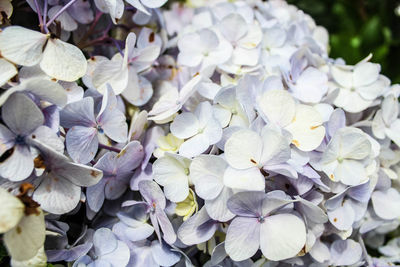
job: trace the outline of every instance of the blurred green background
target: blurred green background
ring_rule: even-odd
[[[382,64],[382,73],[392,80],[393,83],[400,83],[400,0],[287,0],[288,3],[293,4],[303,10],[314,18],[317,24],[326,27],[330,35],[330,56],[334,58],[341,57],[349,64],[354,64],[365,57],[370,53],[373,53],[372,61]]]

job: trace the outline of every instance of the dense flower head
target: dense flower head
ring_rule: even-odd
[[[162,7],[168,0],[69,0],[27,0],[32,12],[38,16],[39,27],[6,26],[0,32],[0,110],[0,232],[13,266],[46,266],[47,262],[79,267],[113,266],[382,266],[400,263],[400,243],[397,229],[400,224],[400,149],[399,86],[380,73],[380,65],[371,62],[372,54],[354,65],[329,57],[328,33],[306,14],[282,0],[226,1],[191,1]]]

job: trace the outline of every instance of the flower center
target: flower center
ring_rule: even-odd
[[[257,218],[259,223],[264,223],[265,219],[266,218],[262,215],[261,215]]]
[[[25,138],[22,136],[18,135],[15,139],[15,143],[18,145],[22,145],[25,144]]]

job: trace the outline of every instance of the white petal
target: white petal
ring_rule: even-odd
[[[41,60],[42,56],[43,47],[46,42],[48,37],[42,33],[31,30],[18,26],[11,26],[4,29],[0,34],[0,51],[3,57],[7,59],[16,64],[26,66],[32,66],[37,64]]]
[[[261,223],[260,242],[261,250],[264,256],[269,260],[278,261],[294,257],[302,249],[306,242],[306,229],[303,221],[294,215],[288,214],[278,214],[265,218],[264,223]]]
[[[57,39],[49,39],[47,43],[46,47],[43,53],[43,57],[40,63],[41,69],[48,75],[57,79],[65,81],[74,81],[80,78],[85,75],[87,68],[87,62],[85,57],[80,49],[75,46]]]
[[[232,136],[226,141],[224,150],[225,152],[225,157],[230,166],[239,169],[245,169],[250,168],[256,166],[261,163],[260,160],[261,160],[262,150],[263,143],[260,136],[256,133],[252,131],[248,130],[241,130],[232,134]]]
[[[235,169],[229,166],[224,173],[224,182],[225,186],[235,189],[245,190],[252,191],[263,191],[265,188],[265,178],[257,167],[253,167],[248,169],[242,170]]]
[[[203,199],[213,199],[218,196],[221,191],[223,187],[223,177],[225,170],[227,166],[225,160],[220,157],[213,155],[200,155],[193,160],[190,166],[190,176],[195,186],[196,193]]]
[[[298,105],[296,110],[296,114],[292,122],[285,129],[291,133],[293,138],[292,143],[296,145],[300,150],[305,151],[309,151],[313,150],[318,147],[321,143],[325,135],[325,129],[322,125],[322,117],[316,109],[310,106],[304,105]]]
[[[380,66],[381,65],[368,62],[366,62],[361,64],[357,64],[354,69],[353,78],[353,83],[355,87],[358,87],[370,84],[376,81],[378,78],[380,70]]]
[[[198,134],[187,140],[180,146],[179,150],[179,154],[185,157],[189,158],[197,156],[206,151],[209,146],[210,146],[210,142],[207,136],[203,133],[204,134]]]
[[[26,216],[24,216],[16,227],[10,231],[4,234],[4,242],[7,248],[9,253],[12,258],[18,261],[22,261],[31,259],[37,254],[39,249],[43,247],[45,238],[45,229],[44,216],[42,211],[38,208],[38,214],[33,214]]]
[[[4,233],[15,227],[19,222],[23,216],[25,207],[23,203],[17,198],[8,192],[3,188],[0,187],[0,203],[2,203],[2,207],[0,210],[0,222],[1,220],[0,229],[0,233]]]
[[[15,66],[11,63],[4,59],[0,59],[0,86],[4,85],[7,82],[18,73],[18,72]]]
[[[189,138],[198,133],[199,129],[199,125],[198,120],[194,114],[189,112],[185,112],[178,115],[171,124],[170,129],[172,134],[177,137],[181,139]]]
[[[283,127],[287,125],[292,121],[294,117],[296,112],[296,108],[295,103],[293,98],[287,91],[283,90],[269,90],[264,93],[257,99],[258,111],[262,113],[266,118],[270,122],[277,124]]]

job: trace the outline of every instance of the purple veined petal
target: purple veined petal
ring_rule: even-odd
[[[312,188],[314,184],[312,180],[302,175],[299,175],[298,179],[289,179],[289,182],[295,187],[298,194],[298,195],[302,195],[308,192]]]
[[[119,266],[123,267],[127,266],[128,263],[130,258],[130,251],[128,246],[123,242],[119,240],[118,239],[116,248],[112,253],[106,254],[104,254],[100,257],[101,259],[111,263],[111,266],[115,267],[119,267]]]
[[[42,179],[42,181],[36,189],[33,194],[33,199],[40,204],[42,209],[49,212],[56,214],[63,214],[72,211],[78,204],[80,199],[81,193],[81,189],[67,180],[62,178],[49,175],[45,175]]]
[[[125,115],[118,109],[117,104],[117,100],[112,88],[108,85],[103,97],[101,109],[97,118],[97,122],[101,127],[104,131],[105,134],[113,140],[117,142],[125,142],[127,139],[128,127],[126,121]]]
[[[330,259],[330,252],[328,246],[322,242],[321,242],[318,238],[309,252],[312,258],[321,263],[326,262],[328,262]]]
[[[342,109],[338,108],[333,111],[329,119],[327,130],[327,134],[331,137],[333,137],[337,130],[346,126],[346,119],[344,111]]]
[[[92,247],[94,245],[91,243],[86,243],[84,244],[78,245],[74,247],[69,250],[68,249],[66,253],[64,256],[64,261],[71,262],[76,260],[80,257],[87,254]],[[46,253],[47,255],[47,250]]]
[[[381,218],[387,220],[391,220],[396,218],[400,216],[400,211],[398,208],[400,201],[400,195],[399,193],[396,189],[392,188],[387,189],[389,190],[383,191],[374,191],[371,198],[373,207],[376,214]]]
[[[131,254],[131,262],[129,263],[129,267],[133,267],[152,266],[158,266],[158,265],[155,261],[152,255],[151,247],[148,246],[148,244],[140,244],[140,245],[134,248]]]
[[[349,188],[347,195],[351,198],[360,202],[368,202],[371,196],[371,193],[370,180],[368,180],[362,184]]]
[[[96,128],[80,126],[74,126],[67,132],[66,139],[66,146],[68,153],[74,161],[80,163],[85,164],[91,161],[95,156],[97,152],[98,148],[98,135],[97,137],[98,132]]]
[[[336,241],[332,243],[330,250],[331,256],[331,258],[333,262],[336,266],[345,266],[354,264],[361,260],[362,254],[362,249],[359,243],[355,242],[354,240],[348,239],[346,240],[336,240]]]
[[[264,256],[269,260],[278,261],[290,258],[295,256],[299,253],[306,243],[306,228],[304,222],[296,216],[291,214],[279,214],[264,218],[266,219],[261,223],[260,242],[261,250]]]
[[[116,250],[117,246],[118,246],[116,237],[115,236],[110,229],[106,228],[101,228],[97,230],[96,231],[93,236],[93,244],[95,252],[97,256],[103,255],[111,253]]]
[[[231,197],[228,201],[227,205],[229,210],[233,213],[240,216],[247,217],[252,217],[256,218],[263,214],[262,206],[263,208],[263,201],[265,197],[265,193],[257,191],[248,191],[246,192],[241,192],[237,193]]]
[[[28,146],[24,145],[16,145],[7,151],[7,156],[0,164],[0,176],[15,182],[24,180],[29,177],[32,172],[34,168],[33,158],[30,150]]]
[[[276,210],[285,206],[286,205],[294,202],[294,200],[290,199],[284,192],[279,190],[275,190],[268,193],[267,193],[262,201],[262,213],[259,214],[265,216]]]
[[[153,257],[154,260],[161,266],[171,266],[178,262],[180,260],[181,256],[178,252],[172,251],[170,247],[164,244],[159,242],[156,240],[154,240],[151,245],[151,249]]]
[[[59,131],[60,117],[59,113],[58,108],[56,105],[52,105],[47,107],[42,110],[44,116],[45,122],[44,120],[44,125],[50,128],[56,133]]]
[[[333,210],[339,207],[343,202],[344,197],[345,197],[347,192],[349,188],[346,188],[346,189],[332,197],[327,200],[324,205],[328,210]]]
[[[130,188],[135,191],[138,191],[139,189],[139,183],[142,181],[151,181],[153,180],[152,169],[152,164],[148,164],[144,170],[140,169],[142,168],[137,168],[135,171],[134,175],[131,177],[130,184]]]
[[[171,223],[164,211],[159,208],[156,207],[155,210],[155,214],[156,214],[159,225],[163,233],[163,238],[167,243],[172,245],[176,240],[176,235]]]
[[[202,243],[207,241],[211,239],[217,229],[218,224],[209,217],[205,208],[203,208],[193,216],[186,220],[179,228],[177,233],[178,237],[184,244],[189,246]]]
[[[155,126],[146,131],[145,135],[146,133],[145,139],[143,143],[145,154],[144,158],[142,162],[141,169],[144,170],[147,166],[152,155],[157,145],[157,140],[162,136],[164,136],[164,131],[161,127],[157,126]]]
[[[103,171],[104,175],[104,177],[114,176],[116,175],[117,167],[116,169],[117,163],[117,155],[119,155],[115,152],[107,152],[101,157],[93,167]]]
[[[110,200],[114,200],[118,198],[125,192],[128,187],[128,181],[119,180],[118,178],[112,178],[107,180],[105,187],[105,198]]]
[[[61,27],[63,30],[71,32],[77,30],[78,26],[78,23],[72,18],[68,12],[63,12],[54,20],[59,23],[60,23]],[[55,5],[48,10],[48,15],[51,20],[63,7],[64,6],[59,5]]]
[[[228,256],[225,250],[225,242],[221,242],[220,244],[216,245],[212,252],[211,258],[210,260],[212,264],[216,265],[221,262]]]
[[[92,127],[96,126],[96,122],[94,114],[94,101],[92,97],[86,97],[81,100],[67,104],[60,112],[60,122],[63,127],[70,128],[77,125],[81,126]]]
[[[92,263],[92,259],[87,255],[83,255],[85,256],[82,256],[76,260],[72,266],[73,267],[77,267],[81,265],[81,264],[85,264],[83,265],[86,266]]]
[[[0,156],[3,155],[4,152],[8,150],[14,146],[15,134],[13,133],[6,127],[2,124],[0,124]]]
[[[117,165],[118,167],[117,172],[120,174],[129,173],[140,165],[142,161],[144,156],[144,152],[143,147],[138,141],[132,141],[127,144],[121,151],[117,156]]]
[[[102,206],[105,198],[104,189],[106,181],[105,179],[101,179],[96,185],[91,186],[86,189],[86,195],[87,201],[89,206],[93,211],[98,212]]]
[[[327,215],[323,210],[313,203],[302,198],[296,195],[295,199],[299,201],[295,203],[295,205],[296,209],[300,211],[306,219],[308,221],[309,220],[316,223],[324,223],[328,221],[328,219]]]
[[[82,0],[78,0],[67,9],[67,11],[71,17],[72,17],[77,21],[83,24],[87,24],[93,21],[94,17],[93,10],[92,10],[89,2]]]
[[[225,250],[232,260],[236,261],[240,261],[245,260],[251,257],[256,253],[259,248],[260,244],[260,224],[257,218],[236,217],[230,224],[227,233],[225,243]]]
[[[88,263],[88,267],[114,267],[111,263],[106,260],[101,259],[97,259],[95,260],[89,264]],[[78,265],[77,267],[79,267]]]
[[[355,213],[353,209],[348,201],[345,201],[343,204],[334,210],[330,211],[328,211],[328,216],[329,220],[333,226],[334,225],[337,229],[344,231],[351,229],[355,219]]]
[[[291,178],[296,179],[298,178],[298,174],[294,167],[293,168],[290,164],[284,163],[281,164],[269,165],[264,166],[263,169],[268,172],[272,172],[274,173],[283,175]]]
[[[154,212],[150,212],[150,220],[156,234],[160,243],[161,242],[162,238],[160,231],[160,227],[158,221],[157,216]]]
[[[135,228],[125,226],[124,229],[124,234],[130,241],[135,242],[146,239],[147,238],[153,234],[154,230],[154,228],[150,225],[146,223],[141,223],[143,224]]]
[[[28,96],[20,93],[16,93],[11,95],[3,106],[2,111],[2,118],[5,123],[11,131],[18,135],[25,136],[35,130],[36,128],[44,123],[44,117],[41,110],[37,106]]]
[[[139,184],[139,190],[142,196],[149,204],[149,205],[153,205],[153,202],[159,209],[164,210],[166,206],[166,200],[162,190],[161,189],[158,185],[158,184],[153,181],[141,181]]]

